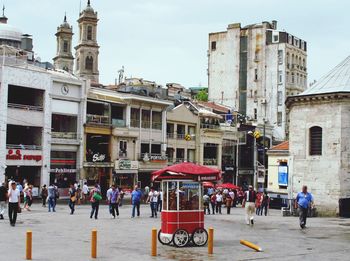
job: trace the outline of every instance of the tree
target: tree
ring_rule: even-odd
[[[208,101],[208,95],[207,90],[203,89],[201,91],[200,90],[196,96],[196,99],[200,101]]]

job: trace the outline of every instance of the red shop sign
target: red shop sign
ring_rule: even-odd
[[[22,155],[20,150],[16,150],[14,154],[14,151],[10,149],[9,151],[8,149],[8,154],[6,155],[6,159],[9,160],[35,160],[37,162],[42,160],[42,156],[40,155]]]

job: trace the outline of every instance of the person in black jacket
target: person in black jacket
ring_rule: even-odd
[[[2,183],[0,187],[0,219],[4,219],[4,215],[3,217],[6,208],[7,194],[7,190],[4,183]]]

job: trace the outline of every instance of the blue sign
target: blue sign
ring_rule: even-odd
[[[278,169],[278,182],[279,186],[288,186],[288,166],[279,166]]]
[[[197,189],[199,188],[199,184],[197,183],[182,183],[182,185],[180,184],[181,186],[180,187],[184,189]]]

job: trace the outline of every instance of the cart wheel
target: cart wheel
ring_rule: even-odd
[[[161,234],[161,230],[159,230],[158,235],[158,239],[160,243],[164,245],[168,245],[171,244],[172,240],[173,239],[168,239],[170,238],[166,236],[162,236]]]
[[[187,245],[189,241],[190,240],[189,235],[187,231],[183,229],[179,229],[174,233],[172,241],[176,247],[183,247]]]
[[[202,246],[206,245],[206,244],[208,240],[208,235],[207,231],[203,228],[199,228],[195,229],[192,235],[192,242],[197,246]]]

